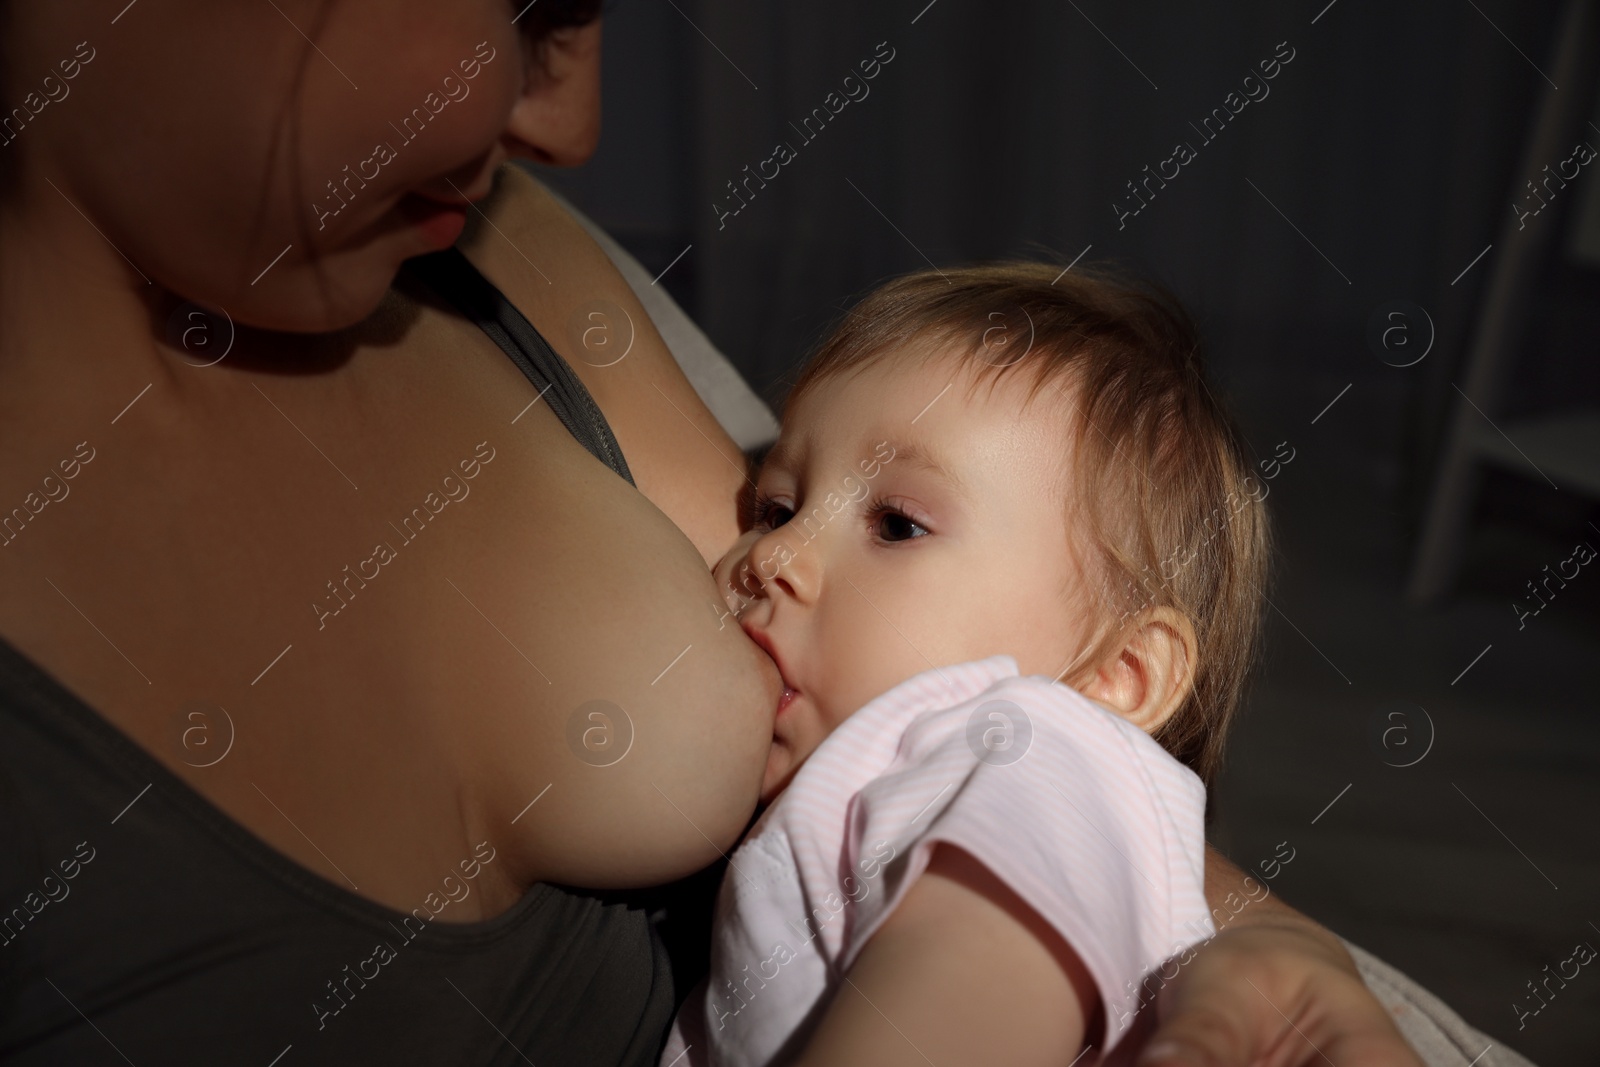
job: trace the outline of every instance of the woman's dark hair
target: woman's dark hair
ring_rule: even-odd
[[[518,21],[525,35],[534,41],[539,41],[559,30],[588,25],[600,16],[604,0],[535,0]]]

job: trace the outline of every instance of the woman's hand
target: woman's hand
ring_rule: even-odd
[[[1347,1067],[1421,1067],[1421,1062],[1396,1028],[1386,1008],[1369,992],[1347,951],[1325,931],[1301,917],[1230,926],[1202,948],[1157,995],[1158,1028],[1137,1060],[1139,1067]]]
[[[1157,1027],[1137,1059],[1138,1067],[1344,1067],[1422,1067],[1422,1061],[1404,1040],[1386,1009],[1366,987],[1351,956],[1336,936],[1272,896],[1258,894],[1265,887],[1208,847],[1205,877],[1207,898],[1215,913],[1234,913],[1215,938],[1201,946],[1157,994]],[[1235,908],[1240,892],[1251,902]]]

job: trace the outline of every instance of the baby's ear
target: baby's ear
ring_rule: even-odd
[[[1118,647],[1097,666],[1083,694],[1108,706],[1147,733],[1153,733],[1181,707],[1192,689],[1197,643],[1189,618],[1169,606],[1158,606],[1146,610],[1126,632]]]

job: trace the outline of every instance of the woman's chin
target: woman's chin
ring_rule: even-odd
[[[198,305],[219,308],[234,326],[273,332],[303,334],[330,334],[357,326],[371,316],[387,297],[393,279],[399,268],[398,263],[392,272],[383,275],[375,267],[362,287],[324,288],[315,278],[308,275],[295,276],[289,283],[262,293],[192,295],[194,288],[168,290]]]
[[[383,231],[320,253],[315,262],[287,257],[233,299],[208,302],[224,308],[237,323],[259,329],[292,333],[332,333],[354,327],[368,319],[384,302],[408,258],[437,250],[413,227],[392,232]]]

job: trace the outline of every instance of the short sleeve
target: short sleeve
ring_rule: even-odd
[[[878,892],[867,892],[850,915],[841,962],[846,968],[924,869],[934,846],[943,841],[968,851],[1028,903],[1072,946],[1094,979],[1103,1003],[1107,1051],[1127,1033],[1142,1002],[1151,998],[1142,981],[1165,960],[1214,934],[1203,892],[1204,787],[1197,777],[1136,727],[1064,686],[1036,677],[1008,678],[962,704],[925,713],[909,726],[894,765],[859,792],[850,808],[843,871],[862,872],[881,862]]]

